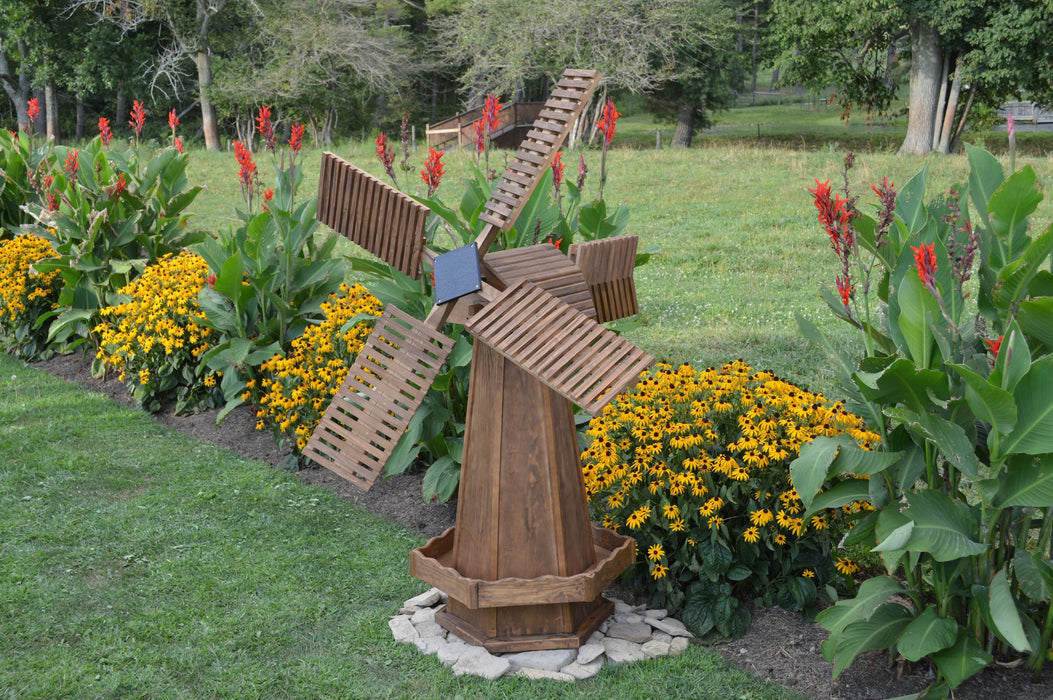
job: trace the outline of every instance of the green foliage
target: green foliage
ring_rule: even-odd
[[[637,589],[650,597],[656,606],[684,612],[684,620],[698,636],[714,631],[725,636],[741,636],[750,618],[744,600],[814,613],[820,590],[848,580],[856,565],[846,558],[832,556],[840,536],[867,510],[866,491],[850,493],[841,487],[855,482],[824,474],[816,483],[801,484],[788,466],[814,436],[838,436],[836,444],[873,446],[880,438],[862,428],[862,420],[826,400],[765,372],[754,372],[740,361],[717,370],[661,365],[653,372],[645,373],[634,389],[618,397],[590,425],[587,434],[595,440],[582,456],[585,485],[593,515],[607,527],[633,535],[639,548],[639,561],[630,572]],[[798,497],[798,489],[813,493],[823,487],[830,500],[825,506],[807,509]],[[865,473],[862,461],[854,472]]]
[[[284,354],[293,340],[302,335],[310,322],[323,319],[322,305],[340,286],[346,274],[345,261],[332,255],[338,238],[331,234],[325,237],[317,236],[316,196],[295,205],[295,195],[303,173],[294,163],[288,170],[278,169],[273,200],[258,214],[238,212],[242,224],[217,237],[202,242],[193,249],[207,261],[215,280],[200,291],[198,302],[203,313],[199,323],[215,332],[214,344],[202,358],[205,367],[224,376],[221,385],[226,405],[218,417],[220,421],[245,400],[244,394],[250,381],[258,379],[260,366],[277,354]],[[249,396],[259,398],[260,386],[255,383]]]
[[[874,511],[859,541],[880,555],[902,584],[865,583],[856,599],[842,601],[818,618],[832,634],[823,651],[840,674],[863,649],[893,648],[909,659],[932,658],[946,691],[983,669],[993,653],[1027,654],[1030,667],[1039,673],[1053,635],[1053,618],[1046,572],[1052,572],[1053,484],[1048,476],[1053,462],[1053,354],[1043,332],[1028,332],[1053,325],[1050,273],[1043,268],[1053,252],[1053,226],[1034,236],[1028,222],[1043,197],[1030,166],[1007,176],[991,154],[969,147],[968,197],[954,191],[925,203],[925,169],[900,190],[887,228],[843,202],[833,203],[817,188],[817,208],[847,214],[847,224],[824,224],[833,240],[858,242],[845,257],[841,279],[849,279],[850,296],[830,299],[832,311],[861,331],[867,355],[856,365],[837,363],[854,405],[876,421],[886,459],[875,466],[866,485]],[[803,502],[812,510],[823,497],[815,486],[822,477],[850,471],[862,455],[857,448],[821,437],[793,464]],[[814,327],[802,323],[808,336],[823,341]],[[965,211],[970,200],[975,212],[970,219]]]
[[[29,228],[50,241],[57,256],[36,266],[39,272],[58,270],[63,278],[63,286],[48,340],[72,348],[88,340],[99,308],[120,302],[119,290],[140,274],[148,265],[201,239],[204,234],[188,229],[186,209],[193,201],[202,187],[189,187],[185,173],[188,157],[169,147],[159,152],[149,161],[140,177],[138,158],[105,150],[97,137],[85,149],[56,148],[53,157],[40,167],[50,174],[56,198],[55,207],[37,205],[31,208],[37,223]]]
[[[0,183],[0,240],[11,237],[13,231],[32,221],[31,215],[24,209],[28,205],[40,202],[41,198],[38,193],[43,187],[43,175],[40,166],[52,158],[51,142],[35,146],[32,138],[25,132],[19,132],[13,135],[5,129],[0,129],[0,169],[3,173],[3,179]]]

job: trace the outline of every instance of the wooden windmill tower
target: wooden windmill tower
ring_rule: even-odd
[[[511,226],[600,80],[597,72],[567,70],[480,216],[487,225],[474,243],[438,257],[424,248],[423,231],[427,208],[339,158],[325,153],[320,182],[319,219],[409,275],[419,276],[422,258],[433,261],[437,303],[424,323],[388,306],[304,450],[310,458],[366,489],[373,484],[452,348],[453,341],[438,331],[445,322],[463,323],[474,339],[456,526],[411,553],[411,573],[449,593],[448,605],[435,619],[462,638],[496,652],[578,647],[612,611],[601,591],[634,561],[634,541],[589,522],[572,404],[595,414],[651,364],[653,358],[599,324],[637,312],[633,272],[637,239],[630,235],[572,246],[570,258],[551,245],[487,252],[498,232]]]

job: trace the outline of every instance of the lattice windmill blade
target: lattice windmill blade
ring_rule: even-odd
[[[489,344],[502,355],[554,390],[595,416],[619,393],[631,385],[654,360],[652,356],[530,282],[523,280],[508,289],[469,320],[466,327],[476,338]]]
[[[571,245],[568,252],[571,259],[581,271],[587,283],[598,321],[603,323],[639,314],[639,307],[634,279],[635,262],[638,240],[636,236],[624,235]]]
[[[566,70],[509,164],[508,168],[496,185],[496,190],[478,218],[488,224],[477,238],[476,243],[481,254],[485,254],[499,231],[510,228],[537,185],[541,176],[551,164],[565,139],[601,80],[600,72],[583,70]]]
[[[456,342],[392,306],[388,306],[374,328],[304,449],[304,454],[365,490],[373,485]]]
[[[322,157],[319,187],[317,218],[321,221],[402,272],[416,279],[420,277],[424,243],[425,222],[430,212],[429,208],[343,159],[326,151]]]
[[[590,318],[596,319],[596,312],[586,278],[577,265],[550,243],[488,253],[484,258],[485,263],[505,289],[523,280],[527,280]]]

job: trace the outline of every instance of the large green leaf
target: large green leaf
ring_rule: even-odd
[[[1004,171],[1000,162],[991,153],[967,143],[966,148],[970,165],[969,182],[969,189],[974,209],[979,215],[985,227],[991,228],[988,213],[988,203],[995,192],[1005,179]]]
[[[1053,349],[1053,297],[1046,296],[1041,298],[1030,299],[1021,303],[1017,315],[1017,322],[1022,331],[1029,336],[1040,341],[1048,347]]]
[[[847,479],[825,491],[815,496],[810,506],[802,517],[806,521],[813,515],[824,509],[839,507],[856,501],[867,500],[869,496],[869,481],[865,479]]]
[[[1018,416],[1016,427],[1001,447],[1003,455],[1015,452],[1030,454],[1053,453],[1053,374],[1053,356],[1046,356],[1034,363],[1012,391],[1017,406]]]
[[[928,216],[924,201],[928,163],[905,184],[896,197],[895,208],[896,215],[903,221],[907,228],[908,234],[918,232],[926,223]]]
[[[946,398],[948,394],[947,376],[938,370],[920,369],[908,358],[870,358],[862,362],[854,378],[864,397],[869,401],[885,405],[903,404],[920,413],[932,409],[932,402],[929,397],[928,392],[940,398]]]
[[[987,546],[976,541],[978,524],[968,507],[963,503],[953,500],[941,491],[923,491],[906,495],[910,507],[903,513],[914,521],[915,525],[906,548],[912,551],[927,552],[937,561],[948,561],[962,557],[982,554],[987,550]]]
[[[909,623],[904,629],[897,646],[898,652],[910,661],[916,662],[925,656],[949,647],[954,644],[957,638],[958,626],[955,621],[947,618],[939,617],[934,607],[927,607],[924,612]]]
[[[902,334],[911,358],[921,368],[929,368],[932,362],[935,340],[931,323],[941,318],[941,312],[938,300],[923,284],[917,274],[908,274],[904,276],[896,292],[900,310],[897,320],[898,326]]]
[[[981,648],[978,643],[964,631],[959,631],[958,639],[954,646],[931,654],[932,658],[940,672],[952,688],[956,688],[964,681],[983,670],[994,658]]]
[[[1019,612],[1009,584],[1005,570],[999,570],[994,577],[989,588],[990,594],[990,614],[999,636],[1020,652],[1028,652],[1032,650],[1025,635]]]
[[[896,603],[884,603],[868,620],[855,622],[847,626],[840,635],[837,647],[834,653],[834,677],[839,676],[861,652],[876,649],[885,649],[895,645],[914,615],[907,608]]]
[[[966,383],[965,395],[967,403],[976,417],[990,424],[1000,433],[1008,434],[1016,424],[1017,412],[1013,397],[1010,393],[995,385],[966,365],[952,364],[948,366],[959,374]]]
[[[911,433],[916,434],[936,446],[943,458],[968,477],[975,479],[979,476],[978,468],[979,462],[974,450],[974,446],[962,427],[933,413],[918,413],[902,409],[891,408],[886,410],[887,415],[905,425]]]
[[[893,595],[905,592],[903,585],[889,576],[878,576],[866,580],[860,586],[857,594],[854,598],[840,601],[832,607],[822,611],[816,617],[816,621],[830,632],[839,632],[855,621],[866,620],[884,603]]]
[[[1000,481],[1000,487],[991,505],[996,508],[1004,508],[1017,506],[1047,508],[1053,506],[1053,454],[1045,454],[1037,457],[1019,453],[1008,460],[1006,477]]]
[[[1027,231],[1027,219],[1036,209],[1043,198],[1042,192],[1038,185],[1035,173],[1031,166],[1027,165],[1009,176],[991,196],[988,205],[991,227],[998,237],[1006,253],[1005,263],[1012,262],[1022,253],[1028,242]]]
[[[1039,271],[1039,267],[1047,261],[1053,249],[1053,224],[1050,224],[1040,236],[1032,240],[1021,256],[1007,265],[999,272],[998,281],[992,295],[995,302],[1000,308],[1009,309],[1028,295],[1030,283]]]
[[[1049,602],[1051,597],[1050,588],[1038,566],[1043,565],[1040,559],[1036,564],[1036,559],[1039,555],[1024,551],[1018,551],[1013,559],[1013,567],[1015,576],[1020,585],[1021,592],[1033,602]]]
[[[810,506],[812,499],[820,490],[827,477],[829,469],[841,445],[841,441],[827,436],[819,436],[800,448],[799,456],[790,465],[790,474],[793,485],[806,508]]]

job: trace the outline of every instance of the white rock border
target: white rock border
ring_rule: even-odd
[[[435,613],[447,600],[447,595],[436,587],[405,602],[398,615],[392,617],[388,623],[396,642],[414,644],[421,652],[435,655],[457,675],[471,674],[492,680],[505,676],[520,676],[568,682],[593,677],[607,663],[617,664],[681,654],[688,646],[693,636],[679,620],[667,616],[667,611],[648,609],[644,606],[631,606],[620,600],[608,597],[615,605],[615,613],[579,648],[492,654],[481,647],[470,645],[455,634],[444,629],[434,621]]]

